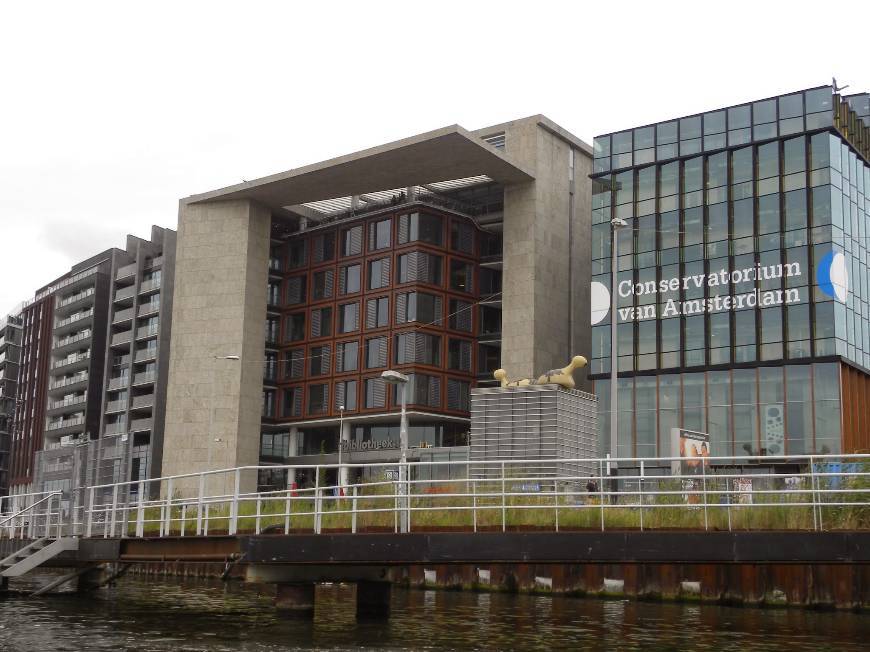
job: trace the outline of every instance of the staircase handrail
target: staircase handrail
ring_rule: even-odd
[[[48,510],[46,514],[47,522],[50,522],[51,512],[51,502],[55,496],[62,496],[63,492],[59,490],[49,493],[41,499],[23,508],[17,512],[6,517],[0,520],[0,531],[5,525],[5,524],[21,516],[25,513],[44,502],[49,501]]]

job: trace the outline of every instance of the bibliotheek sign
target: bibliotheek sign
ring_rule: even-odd
[[[702,290],[709,287],[708,297],[683,300],[672,298],[643,305],[617,308],[618,322],[625,322],[701,314],[800,303],[802,299],[797,288],[761,290],[756,288],[744,293],[733,293],[733,285],[804,276],[800,262],[782,264],[762,265],[733,270],[722,269],[704,274],[698,274],[637,283],[630,280],[622,280],[617,287],[618,296],[623,299],[635,296]],[[848,278],[844,255],[838,252],[831,252],[820,261],[817,281],[821,291],[844,304],[848,294]],[[610,292],[604,284],[593,281],[591,290],[592,324],[597,324],[605,319],[610,309]],[[807,279],[801,285],[810,285]]]

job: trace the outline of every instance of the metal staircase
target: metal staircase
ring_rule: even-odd
[[[79,538],[67,537],[56,538],[42,537],[0,561],[0,577],[6,578],[19,577],[66,551],[78,550]]]

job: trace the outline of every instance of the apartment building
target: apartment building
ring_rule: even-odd
[[[22,323],[21,316],[15,312],[0,320],[0,495],[5,495],[8,489],[10,458],[12,434],[17,396],[17,389],[21,351]]]

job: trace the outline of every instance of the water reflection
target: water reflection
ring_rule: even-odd
[[[273,611],[271,594],[249,586],[200,580],[145,580],[128,576],[114,588],[100,591],[87,600],[71,593],[43,599],[29,599],[13,595],[0,600],[0,650],[190,650],[433,649],[558,649],[573,648],[639,650],[754,650],[865,650],[870,630],[870,616],[791,610],[742,609],[721,607],[474,593],[394,590],[391,620],[380,622],[356,622],[351,586],[319,586],[314,622],[282,619]],[[28,585],[13,584],[13,588],[35,588],[49,578],[37,578]]]

